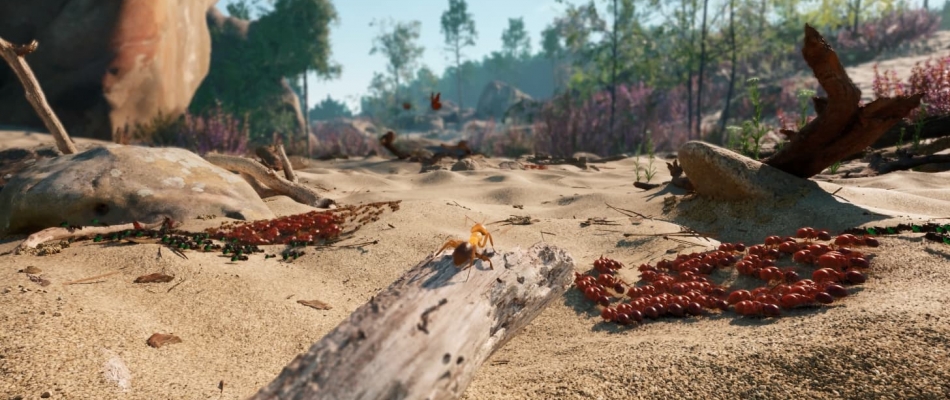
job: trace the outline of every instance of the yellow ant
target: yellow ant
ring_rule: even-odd
[[[453,264],[457,267],[464,270],[473,266],[476,260],[488,261],[491,269],[493,269],[491,258],[481,253],[476,252],[478,248],[485,248],[487,243],[490,243],[494,252],[494,248],[492,236],[482,224],[476,222],[471,229],[471,236],[467,241],[459,239],[451,239],[445,242],[443,246],[435,253],[436,255],[449,248],[455,248],[452,254]],[[461,267],[465,262],[470,262],[467,266]],[[466,219],[470,219],[466,215]],[[471,274],[471,269],[469,275]]]

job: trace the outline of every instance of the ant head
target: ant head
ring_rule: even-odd
[[[486,217],[480,222],[477,221],[465,215],[465,220],[466,222],[470,221],[474,223],[476,226],[479,225],[483,225],[487,219],[487,217]]]

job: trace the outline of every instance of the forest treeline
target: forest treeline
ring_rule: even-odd
[[[511,19],[501,38],[471,36],[467,39],[499,41],[501,49],[479,60],[465,59],[453,65],[438,74],[418,62],[422,48],[418,45],[420,21],[391,22],[381,26],[373,51],[384,55],[385,70],[376,74],[361,102],[361,114],[386,122],[402,112],[400,105],[408,101],[421,106],[430,92],[442,92],[442,97],[474,107],[485,84],[493,80],[504,81],[537,99],[552,100],[561,116],[578,107],[606,116],[606,120],[580,122],[601,138],[599,145],[586,140],[573,140],[624,151],[637,147],[651,130],[675,130],[681,138],[657,137],[659,142],[700,138],[704,131],[724,132],[729,121],[748,117],[752,110],[746,95],[746,81],[756,77],[763,101],[769,104],[768,113],[784,107],[796,114],[799,94],[819,87],[788,87],[780,81],[794,74],[810,72],[799,54],[805,22],[817,28],[842,57],[846,66],[868,61],[882,53],[932,34],[941,24],[940,12],[927,11],[929,3],[886,0],[691,0],[669,1],[647,0],[594,0],[577,4],[564,2],[565,12],[552,21],[533,45],[520,18]],[[719,112],[719,120],[712,126],[700,124],[701,116]],[[465,7],[465,0],[449,0],[446,15]],[[445,51],[453,58],[458,48],[447,34]],[[453,21],[442,16],[442,32],[451,31]],[[475,24],[470,14],[460,20]],[[315,116],[332,117],[332,113],[318,112]],[[664,122],[676,117],[677,127]]]
[[[448,0],[438,21],[374,21],[375,40],[362,50],[379,56],[379,68],[360,103],[360,114],[383,126],[395,126],[396,117],[407,112],[425,112],[429,93],[440,92],[444,103],[473,108],[487,82],[501,80],[542,102],[528,118],[513,122],[531,126],[530,136],[517,139],[549,154],[570,154],[575,151],[609,154],[635,151],[648,141],[659,149],[670,149],[690,138],[726,142],[723,133],[755,113],[767,116],[783,111],[791,121],[811,111],[803,96],[819,87],[812,79],[788,80],[792,75],[811,76],[799,52],[805,23],[817,27],[847,65],[864,62],[934,33],[949,10],[946,3],[942,12],[929,11],[928,1],[913,2],[890,0],[594,0],[563,3],[563,12],[552,20],[538,37],[530,37],[521,18],[510,18],[501,37],[482,37],[466,0]],[[189,111],[196,118],[230,115],[253,143],[268,143],[278,134],[287,139],[300,136],[291,109],[273,106],[286,100],[279,83],[284,80],[305,99],[304,75],[312,73],[324,79],[333,79],[347,66],[335,64],[329,38],[338,15],[331,0],[241,0],[228,3],[228,14],[250,21],[249,25],[227,24],[213,27],[212,72],[197,93]],[[354,114],[339,100],[328,96],[307,112],[314,120]],[[425,50],[419,43],[421,24],[439,23],[443,48]],[[420,62],[422,51],[442,51],[452,62],[444,71],[435,71]],[[469,54],[473,43],[486,40],[499,42],[499,50],[477,60]],[[749,95],[754,88],[757,106],[753,106]],[[231,126],[209,123],[205,126]]]

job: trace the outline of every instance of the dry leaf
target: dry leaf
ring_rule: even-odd
[[[147,343],[150,346],[154,348],[159,348],[167,344],[175,344],[183,342],[179,337],[171,334],[166,334],[156,333],[148,338]]]
[[[333,307],[326,303],[319,300],[298,300],[297,303],[320,310],[329,310]]]
[[[174,278],[174,276],[162,274],[163,273],[154,273],[152,274],[144,275],[139,277],[134,280],[134,283],[166,283],[172,281]]]

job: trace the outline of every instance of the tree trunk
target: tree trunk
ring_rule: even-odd
[[[252,399],[455,399],[462,395],[481,365],[553,301],[561,297],[571,283],[574,261],[565,251],[539,242],[526,251],[519,249],[492,258],[499,268],[489,269],[479,261],[476,270],[462,272],[453,264],[451,255],[429,256],[351,314],[349,318],[313,345],[307,353],[299,355],[267,386],[261,389]]]
[[[854,13],[855,13],[854,18],[854,19],[851,31],[852,31],[852,35],[856,35],[859,24],[860,7],[861,1],[859,0],[855,0]]]
[[[731,49],[731,62],[730,75],[724,107],[720,119],[721,144],[725,144],[727,140],[726,126],[730,111],[730,106],[734,92],[735,81],[737,66],[737,50],[735,34],[734,15],[734,10],[735,0],[730,0],[729,7],[730,7],[729,22],[729,30]]]
[[[462,118],[461,118],[463,109],[462,94],[462,72],[460,62],[460,44],[457,37],[456,39],[455,50],[457,74],[458,107],[457,114],[457,119],[458,129],[461,130],[462,124]]]
[[[706,61],[706,46],[707,24],[707,16],[708,0],[703,0],[703,14],[701,30],[699,69],[698,74],[696,112],[697,117],[696,132],[696,138],[701,141],[702,138],[702,97],[704,72]]]
[[[307,157],[312,159],[312,144],[310,139],[311,133],[311,129],[309,111],[309,94],[307,78],[307,73],[306,69],[304,73],[303,84],[304,105],[303,110],[304,110],[305,130],[305,135],[304,139],[307,145]]]
[[[615,119],[616,101],[616,87],[617,57],[617,48],[618,34],[617,29],[618,25],[617,0],[613,0],[613,24],[612,33],[612,52],[611,73],[610,100],[609,131],[609,136],[616,144],[618,153],[623,152],[621,137],[616,137],[614,123]]]
[[[695,33],[695,20],[696,2],[694,0],[691,2],[692,6],[691,19],[689,25],[690,36],[689,41],[689,55],[687,59],[687,108],[688,118],[687,138],[692,139],[694,115],[693,90],[693,73],[692,66],[694,57]],[[684,4],[683,8],[685,13],[686,6]]]
[[[813,98],[817,116],[799,131],[784,131],[789,138],[788,143],[764,162],[798,177],[806,178],[816,175],[836,162],[861,151],[875,143],[886,131],[908,115],[910,111],[919,106],[923,93],[892,98],[879,98],[862,107],[857,106],[862,94],[848,76],[837,55],[814,28],[806,24],[804,44],[802,51],[803,57],[817,78],[821,86],[828,94],[827,98]]]

